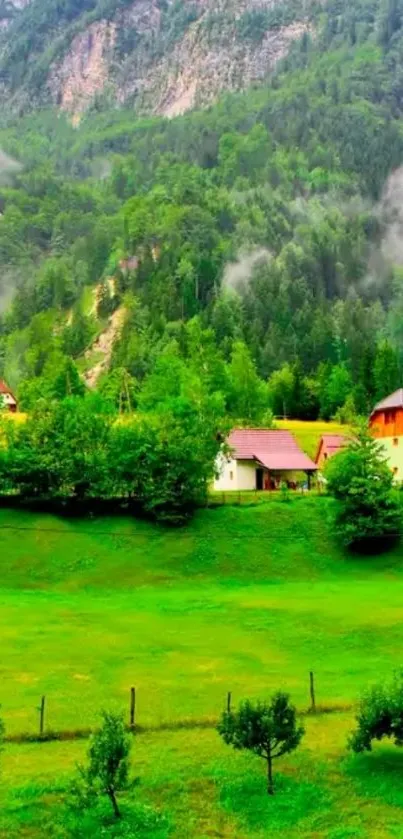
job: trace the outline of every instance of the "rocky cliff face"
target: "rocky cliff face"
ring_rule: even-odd
[[[279,59],[286,54],[292,41],[299,38],[312,24],[308,3],[296,5],[294,0],[155,0],[109,0],[101,5],[94,0],[83,0],[84,9],[79,14],[73,0],[68,0],[64,14],[67,20],[60,20],[45,9],[51,0],[14,0],[13,13],[3,19],[3,34],[0,40],[0,98],[22,111],[36,104],[53,104],[71,113],[75,120],[98,99],[108,104],[130,104],[141,112],[175,116],[193,107],[211,103],[222,90],[238,90],[265,78]],[[18,40],[25,37],[23,50],[18,51]],[[40,30],[40,37],[36,37],[35,26]],[[24,30],[30,26],[31,36]]]

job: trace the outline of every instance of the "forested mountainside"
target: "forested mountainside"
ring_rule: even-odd
[[[31,409],[42,396],[57,398],[89,387],[101,390],[119,409],[153,406],[157,397],[184,388],[221,395],[224,413],[238,421],[267,423],[270,412],[313,418],[367,412],[374,400],[401,384],[403,357],[402,171],[403,155],[402,94],[403,0],[362,0],[353,4],[339,0],[315,10],[315,27],[307,28],[261,87],[223,96],[215,105],[168,120],[162,117],[137,117],[131,108],[91,108],[75,127],[67,114],[47,108],[8,118],[1,130],[0,243],[2,311],[0,346],[0,373],[17,392],[22,408]],[[31,77],[10,51],[17,43],[19,16],[7,28],[8,52],[3,52],[2,74],[18,90],[18,72],[23,87]],[[47,3],[31,2],[32,32],[53,30],[52,15],[35,30],[36,11]],[[53,4],[61,30],[71,2]],[[27,35],[26,55],[33,53]]]
[[[118,102],[135,106],[137,110],[173,116],[194,106],[212,102],[222,90],[239,90],[266,77],[278,60],[285,55],[291,42],[313,27],[319,6],[310,0],[301,3],[296,0],[155,0],[25,0],[13,4],[12,0],[1,0],[0,5],[0,81],[0,99],[8,108],[18,112],[49,103],[66,110],[77,120],[89,106],[104,107]]]

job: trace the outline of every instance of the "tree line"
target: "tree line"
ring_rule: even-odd
[[[183,393],[175,394],[162,406],[156,403],[140,415],[119,421],[107,401],[96,395],[85,397],[69,396],[59,402],[40,402],[25,423],[17,423],[4,419],[1,427],[2,441],[0,452],[0,492],[27,500],[71,500],[79,505],[91,499],[126,501],[133,510],[142,512],[160,521],[176,524],[183,522],[199,505],[205,503],[214,472],[215,459],[221,445],[219,405],[209,397],[199,392],[197,401]]]

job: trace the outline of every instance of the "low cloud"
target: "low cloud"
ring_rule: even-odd
[[[379,244],[371,248],[368,264],[368,270],[364,282],[367,287],[381,285],[389,274],[393,265],[403,266],[403,167],[399,167],[387,179],[378,204],[374,207],[373,214],[377,218],[381,231],[381,236]]]
[[[241,250],[236,261],[228,263],[225,268],[222,283],[223,289],[228,289],[239,292],[249,283],[258,264],[265,262],[269,262],[272,258],[270,251],[261,247],[250,250]]]
[[[13,176],[19,172],[22,168],[21,164],[17,161],[12,158],[0,149],[0,186],[8,185],[12,182]]]

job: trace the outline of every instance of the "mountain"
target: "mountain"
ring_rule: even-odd
[[[310,418],[335,416],[348,420],[403,383],[403,0],[333,0],[303,9],[281,3],[254,7],[227,2],[208,42],[206,20],[218,11],[207,3],[135,4],[34,0],[19,10],[3,6],[1,68],[3,91],[0,138],[0,374],[17,393],[22,407],[31,410],[40,399],[60,399],[74,387],[80,395],[89,384],[118,406],[153,406],[159,392],[176,399],[178,382],[196,395],[207,390],[232,422],[270,422],[271,413]],[[96,54],[102,57],[98,91],[81,89],[88,54],[94,52],[94,32],[116,33]],[[283,37],[288,26],[295,35],[268,75],[269,60],[259,59],[274,33]],[[129,36],[128,12],[153,33],[154,41]],[[73,73],[71,44],[87,44]],[[189,75],[180,86],[180,70],[173,59],[181,53]],[[204,104],[174,118],[173,113],[197,101]],[[191,59],[184,45],[194,43]]]
[[[17,112],[40,106],[52,104],[72,114],[76,119],[93,104],[102,107],[126,104],[141,112],[174,116],[195,106],[210,103],[224,90],[240,90],[265,79],[276,64],[288,51],[290,44],[312,28],[316,7],[308,2],[300,3],[294,0],[149,0],[1,0],[0,5],[0,103]]]

